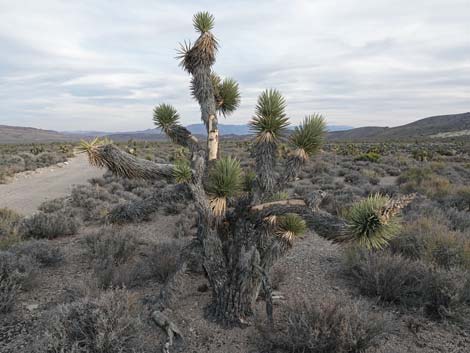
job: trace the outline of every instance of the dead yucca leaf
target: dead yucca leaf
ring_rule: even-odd
[[[220,217],[224,215],[225,215],[226,210],[227,206],[227,199],[224,197],[214,197],[210,199],[210,205],[213,213],[216,217]]]
[[[77,149],[77,153],[87,153],[88,158],[91,165],[98,167],[104,167],[105,163],[101,157],[101,155],[97,149],[101,146],[112,143],[109,139],[105,138],[106,139],[100,139],[96,136],[92,141],[81,140]]]

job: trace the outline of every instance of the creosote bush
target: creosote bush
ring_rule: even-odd
[[[14,253],[18,256],[30,256],[42,266],[53,266],[63,261],[64,256],[59,247],[52,246],[47,240],[30,240],[16,244],[9,249],[10,252]]]
[[[400,235],[393,239],[390,243],[390,250],[394,253],[415,260],[419,259],[436,266],[446,269],[460,268],[461,270],[470,269],[470,238],[466,235],[460,232],[449,229],[447,225],[438,219],[434,219],[430,217],[423,216],[405,224]]]
[[[60,212],[52,213],[44,213],[40,212],[22,220],[19,226],[19,234],[25,238],[34,238],[39,239],[44,238],[51,239],[64,236],[74,235],[78,231],[79,225],[78,221],[75,218]]]
[[[374,314],[354,303],[350,303],[336,297],[326,296],[324,298],[309,300],[304,299],[288,306],[284,315],[274,326],[259,327],[261,339],[260,345],[264,352],[309,353],[355,353],[364,352],[369,348],[377,344],[379,339],[387,330],[386,320],[381,316]]]
[[[178,267],[178,257],[182,250],[184,245],[184,241],[175,240],[155,244],[147,248],[140,263],[135,268],[139,270],[136,274],[136,280],[139,281],[154,279],[160,283],[165,283],[173,273],[175,273]]]
[[[351,247],[346,253],[344,265],[344,269],[354,286],[358,288],[363,295],[378,298],[381,303],[392,303],[407,308],[421,309],[429,317],[437,319],[450,319],[461,320],[470,309],[466,303],[467,297],[465,284],[468,280],[468,274],[456,271],[450,272],[433,269],[421,262],[409,260],[402,257],[381,251],[375,252]]]
[[[42,353],[86,352],[91,353],[131,353],[138,352],[143,343],[143,337],[141,332],[142,322],[139,316],[139,308],[135,300],[126,289],[115,289],[100,294],[97,298],[91,297],[85,297],[69,304],[60,305],[51,315],[47,322],[45,337],[39,350]]]
[[[97,282],[98,287],[105,288],[127,286],[131,284],[132,278],[132,268],[128,263],[134,257],[137,246],[137,241],[132,231],[113,227],[106,227],[93,234],[87,236],[84,240],[84,245],[87,255],[93,262],[94,275]]]
[[[18,294],[21,289],[26,289],[30,286],[35,274],[36,263],[30,256],[20,256],[10,252],[4,251],[0,251],[0,313],[6,313],[12,310]]]
[[[21,216],[15,212],[9,209],[4,208],[0,208],[0,250],[6,250],[12,245],[20,241],[20,239],[17,233],[17,229],[21,219]]]

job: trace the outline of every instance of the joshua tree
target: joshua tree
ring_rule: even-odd
[[[191,155],[189,163],[161,164],[137,158],[118,149],[115,145],[96,141],[82,145],[92,164],[109,168],[115,174],[130,178],[156,179],[161,178],[172,179],[178,183],[166,191],[174,197],[186,197],[194,203],[198,216],[197,238],[191,246],[198,248],[212,293],[212,304],[208,310],[209,315],[224,323],[247,324],[252,316],[255,302],[261,290],[265,291],[267,313],[270,318],[272,313],[269,273],[273,264],[292,247],[295,238],[309,227],[322,236],[346,240],[358,235],[363,243],[378,236],[371,244],[383,245],[390,233],[381,229],[404,203],[381,199],[365,210],[378,217],[357,217],[358,222],[375,222],[368,227],[353,226],[319,209],[323,193],[315,190],[303,199],[286,199],[282,190],[297,177],[305,163],[321,149],[325,131],[325,120],[319,115],[309,115],[288,135],[289,120],[286,114],[286,101],[277,90],[266,90],[260,94],[250,125],[254,133],[252,152],[255,162],[255,171],[242,171],[238,160],[228,157],[219,158],[218,115],[228,116],[238,108],[240,100],[238,85],[233,79],[222,79],[212,71],[219,43],[211,32],[214,26],[214,17],[206,12],[196,13],[193,19],[194,26],[199,35],[194,44],[184,43],[179,50],[180,65],[191,75],[191,93],[200,104],[201,118],[207,128],[207,146],[203,147],[195,136],[180,124],[178,110],[164,103],[155,108],[153,118],[157,127],[164,131],[173,142],[189,149]],[[178,276],[185,269],[183,256],[180,270],[161,293],[161,307],[165,305]],[[291,150],[285,159],[279,160],[278,148],[281,142],[286,142]]]

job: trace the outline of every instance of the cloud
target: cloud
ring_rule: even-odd
[[[189,77],[179,68],[174,56],[179,41],[196,38],[191,22],[192,14],[199,10],[210,10],[216,17],[215,32],[221,44],[215,70],[221,75],[234,77],[239,81],[243,98],[241,108],[226,122],[245,123],[251,117],[258,94],[265,88],[278,88],[287,97],[289,114],[293,122],[299,122],[305,114],[320,112],[326,115],[330,124],[355,125],[399,125],[427,116],[468,111],[470,98],[470,46],[467,39],[470,29],[468,0],[428,1],[383,0],[341,1],[314,0],[272,1],[195,1],[105,0],[88,0],[77,2],[53,0],[35,1],[18,0],[0,5],[0,124],[25,125],[60,130],[132,130],[152,127],[152,109],[157,103],[166,102],[176,106],[186,124],[199,122],[199,108],[189,95]]]

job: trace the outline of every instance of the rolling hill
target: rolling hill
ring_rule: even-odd
[[[56,131],[48,130],[37,129],[37,128],[0,125],[0,143],[6,144],[29,143],[61,142],[65,141],[69,141],[74,138],[67,135]]]
[[[431,138],[446,137],[451,133],[455,133],[455,137],[470,129],[470,112],[459,114],[435,116],[418,120],[414,122],[405,125],[394,127],[362,127],[344,131],[330,132],[328,135],[328,140],[333,141],[373,141],[396,140],[405,140]]]
[[[470,112],[459,114],[435,116],[418,120],[412,123],[395,127],[362,127],[347,130],[348,126],[328,126],[328,141],[370,141],[403,140],[430,138],[441,138],[464,136],[470,135]],[[76,141],[82,139],[87,139],[97,136],[107,136],[115,141],[127,141],[131,139],[137,140],[158,141],[166,140],[166,136],[156,129],[149,129],[141,131],[119,132],[117,133],[94,131],[60,132],[27,127],[20,127],[0,125],[0,143],[31,143],[71,141]],[[249,135],[250,131],[248,125],[239,125],[219,124],[222,137],[233,138]],[[205,135],[205,129],[203,124],[194,124],[186,126],[194,135]]]

